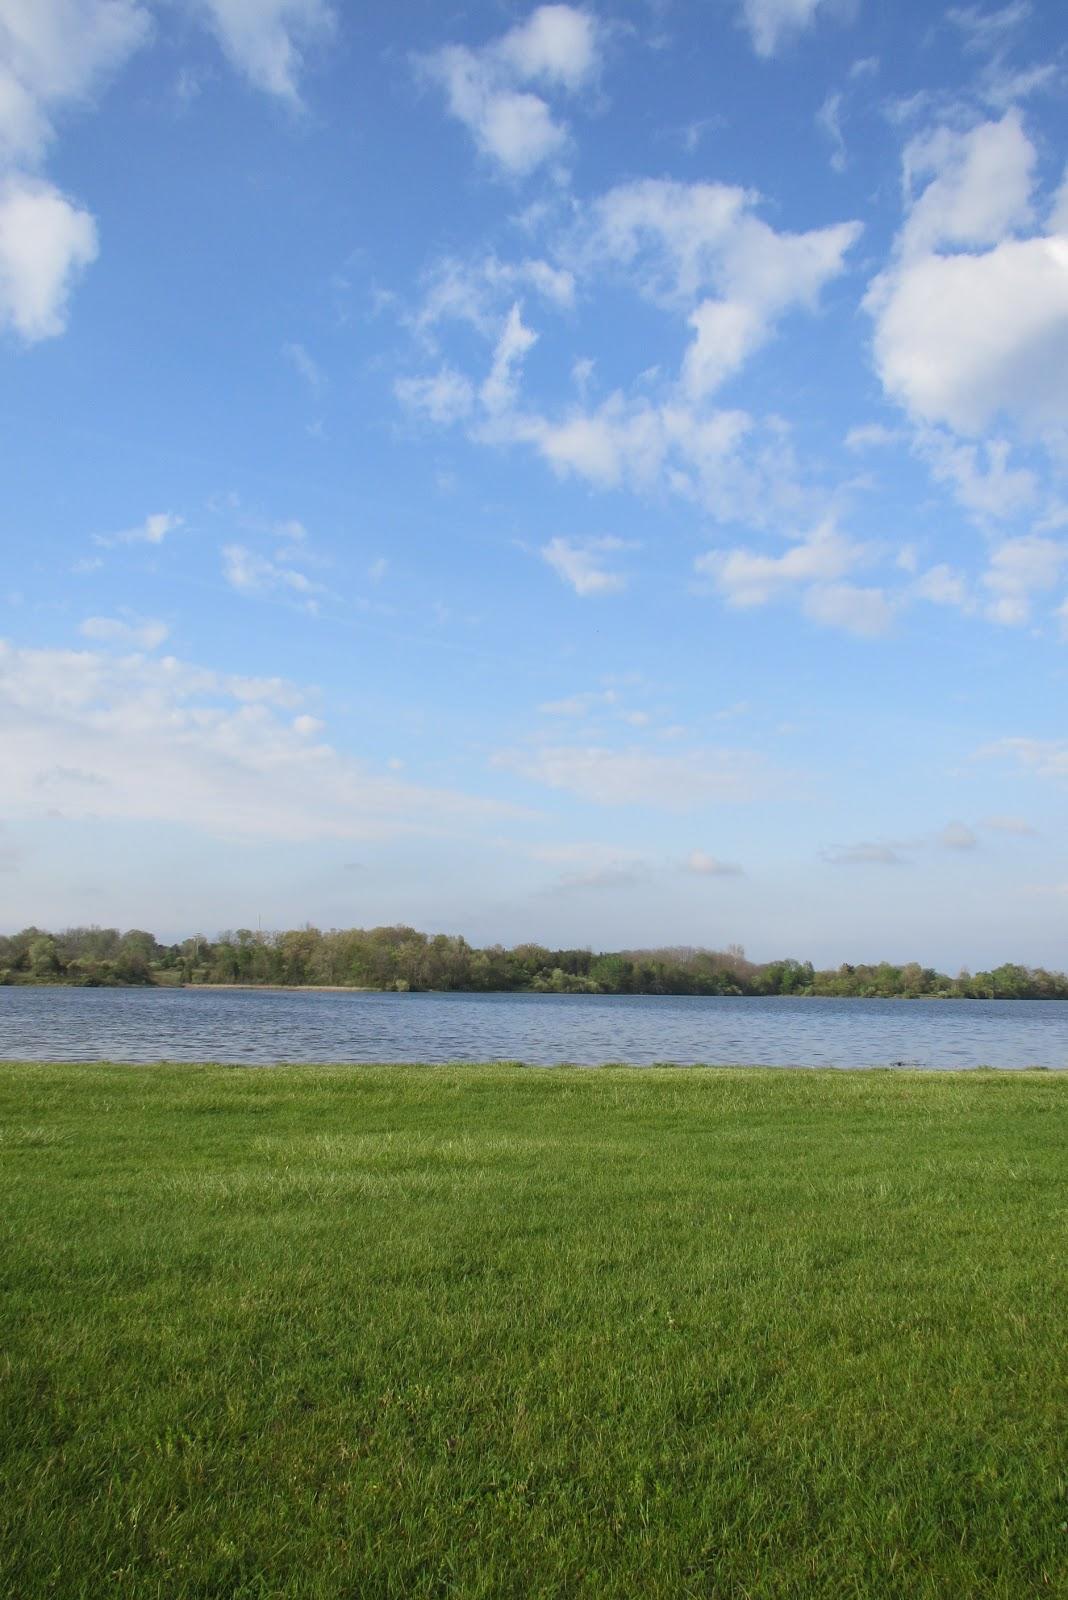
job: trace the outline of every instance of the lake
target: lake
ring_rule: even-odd
[[[513,1060],[531,1064],[626,1062],[731,1063],[782,1066],[916,1066],[930,1068],[1068,1066],[1068,1003],[1024,1001],[916,1001],[840,999],[326,992],[0,987],[0,1059],[154,1061],[214,1061],[227,1063],[460,1061]]]

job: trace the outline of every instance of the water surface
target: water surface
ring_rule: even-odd
[[[215,1061],[227,1063],[461,1061],[515,1060],[533,1064],[628,1062],[722,1063],[849,1067],[902,1065],[944,1069],[977,1067],[1068,1067],[1068,1003],[1023,1001],[916,1001],[788,998],[332,993],[224,990],[13,988],[0,988],[0,1059],[156,1061]]]

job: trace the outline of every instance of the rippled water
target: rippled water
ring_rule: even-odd
[[[325,993],[114,989],[0,988],[0,1059],[221,1061],[226,1063],[459,1061],[514,1060],[534,1064],[623,1062],[732,1063],[847,1067],[905,1065],[938,1068],[1068,1066],[1068,1004],[1056,1002],[833,1000],[778,998]]]

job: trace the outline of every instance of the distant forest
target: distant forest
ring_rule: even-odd
[[[91,926],[52,933],[33,927],[0,939],[0,984],[61,984],[82,986],[211,984],[215,985],[334,986],[396,991],[431,991],[862,997],[930,997],[1068,999],[1068,974],[1006,963],[992,970],[948,976],[918,963],[844,964],[835,969],[815,970],[811,962],[788,958],[755,964],[737,944],[718,950],[688,946],[595,953],[588,949],[549,949],[536,944],[475,948],[459,936],[426,934],[405,926],[323,931],[310,927],[270,934],[240,928],[211,940],[198,935],[168,946],[146,931]]]

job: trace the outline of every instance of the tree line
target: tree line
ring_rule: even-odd
[[[687,946],[596,953],[589,949],[552,949],[533,943],[477,948],[460,936],[424,933],[406,926],[321,931],[313,927],[267,933],[244,928],[221,933],[213,940],[198,934],[174,944],[160,943],[151,932],[87,926],[52,933],[33,926],[0,939],[0,984],[62,984],[84,986],[214,984],[218,985],[331,986],[400,991],[532,992],[558,993],[940,998],[1068,999],[1068,974],[1006,963],[986,972],[961,971],[954,978],[914,962],[846,965],[817,971],[811,962],[785,958],[757,964],[736,944],[721,950]]]

